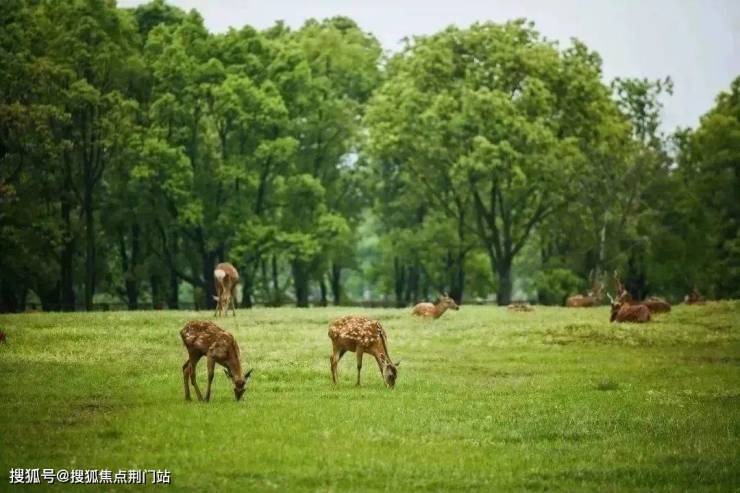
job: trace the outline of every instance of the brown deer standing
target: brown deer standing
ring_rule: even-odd
[[[239,275],[235,267],[230,263],[219,263],[214,270],[214,276],[216,296],[213,297],[217,302],[216,310],[214,316],[227,315],[229,307],[231,305],[234,316],[236,316],[235,310],[236,286],[239,281]]]
[[[357,381],[356,385],[360,386],[360,376],[362,365],[362,358],[364,353],[371,354],[376,360],[385,384],[390,388],[394,388],[398,373],[397,368],[401,361],[393,363],[390,358],[387,347],[387,336],[379,321],[359,316],[346,316],[336,320],[331,323],[328,334],[332,342],[332,353],[330,360],[333,384],[337,385],[337,366],[343,355],[348,351],[355,352],[357,357]]]
[[[619,323],[623,322],[644,323],[650,321],[650,311],[647,306],[640,304],[634,304],[613,299],[611,295],[607,294],[611,303],[610,323],[615,321]]]
[[[199,401],[204,399],[196,382],[196,366],[201,357],[205,355],[207,359],[208,379],[205,400],[210,401],[211,388],[216,363],[224,367],[226,375],[231,379],[234,385],[234,393],[237,401],[241,399],[246,390],[246,383],[252,372],[251,368],[242,378],[239,347],[233,336],[210,321],[192,321],[187,323],[180,332],[183,342],[188,352],[188,358],[182,366],[184,382],[185,400],[191,400],[189,385],[189,380],[194,388]]]
[[[439,318],[448,309],[459,310],[459,307],[452,298],[445,294],[440,296],[437,302],[433,304],[428,302],[419,303],[413,307],[412,314],[413,315],[424,317],[432,317],[435,319]]]

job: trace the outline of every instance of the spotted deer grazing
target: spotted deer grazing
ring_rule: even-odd
[[[360,386],[360,376],[362,365],[362,358],[364,353],[370,354],[375,358],[386,386],[394,388],[398,373],[397,368],[401,362],[392,363],[387,348],[387,336],[379,321],[359,316],[346,316],[336,320],[331,323],[328,334],[332,342],[332,353],[330,361],[333,383],[337,385],[337,366],[343,355],[348,351],[355,352],[357,357],[357,381],[356,385]]]
[[[620,323],[624,322],[643,323],[650,321],[651,317],[649,308],[642,304],[634,304],[620,301],[619,299],[615,300],[609,294],[608,296],[611,302],[611,307],[610,322],[616,322]]]
[[[235,267],[229,263],[219,263],[214,270],[214,277],[216,296],[212,297],[217,301],[216,311],[214,316],[227,315],[230,305],[235,316],[236,285],[239,283],[239,274]]]
[[[200,390],[196,382],[196,366],[201,357],[205,355],[207,359],[208,379],[205,400],[210,400],[212,382],[216,363],[224,367],[224,371],[234,385],[234,392],[237,402],[241,399],[246,390],[246,384],[252,373],[252,368],[242,376],[239,347],[234,337],[210,321],[192,321],[187,323],[180,332],[184,344],[188,352],[188,358],[182,366],[184,382],[185,400],[191,400],[189,382],[191,383],[199,400],[203,400]]]
[[[445,293],[439,297],[439,299],[434,303],[422,302],[415,305],[412,311],[412,315],[424,317],[432,317],[436,319],[442,316],[447,309],[459,310],[459,307],[452,298]]]

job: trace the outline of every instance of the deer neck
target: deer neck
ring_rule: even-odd
[[[434,318],[438,318],[447,310],[447,306],[445,305],[437,304],[436,303],[435,308]]]
[[[389,355],[385,353],[380,353],[378,357],[379,360],[381,364],[381,368],[384,372],[387,366],[391,364],[391,361]]]
[[[227,361],[227,365],[231,374],[232,383],[236,384],[236,380],[243,380],[243,376],[241,367],[240,362],[238,357],[233,356]]]

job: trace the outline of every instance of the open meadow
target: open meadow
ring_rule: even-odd
[[[230,382],[218,369],[212,403],[184,402],[181,367],[187,356],[178,332],[188,319],[209,319],[212,313],[169,311],[0,315],[0,327],[7,335],[7,344],[0,345],[0,464],[6,476],[0,490],[7,491],[9,468],[170,469],[172,480],[166,491],[460,491],[533,490],[584,491],[737,491],[740,479],[740,303],[735,301],[678,307],[645,325],[609,324],[609,308],[575,309],[537,307],[534,313],[512,313],[501,307],[465,306],[432,322],[412,319],[408,309],[314,308],[253,309],[216,322],[234,333],[240,345],[245,369],[255,367],[244,402],[235,402]],[[355,387],[355,356],[349,352],[340,362],[340,385],[331,386],[327,330],[330,320],[351,312],[379,318],[388,332],[390,357],[401,360],[396,390],[385,389],[373,358],[365,355],[362,388]],[[137,491],[143,487],[135,485],[108,485],[104,491]],[[205,390],[205,358],[198,365],[198,384]],[[32,490],[76,488],[57,485],[18,488]]]

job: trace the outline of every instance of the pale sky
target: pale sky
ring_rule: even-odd
[[[284,20],[290,27],[299,27],[308,17],[320,19],[340,15],[351,17],[366,31],[373,33],[387,50],[397,50],[403,37],[433,33],[451,24],[465,28],[475,21],[503,22],[514,18],[525,17],[534,21],[538,30],[549,39],[560,41],[561,46],[567,46],[571,37],[579,38],[602,56],[605,82],[618,76],[660,78],[670,75],[674,82],[674,96],[665,98],[664,131],[671,131],[677,126],[697,126],[700,116],[710,109],[718,92],[729,89],[730,82],[740,74],[740,56],[738,52],[738,36],[740,32],[740,1],[723,0],[459,0],[446,2],[438,0],[262,0],[168,0],[184,10],[198,9],[210,31],[219,32],[249,24],[259,29],[269,27],[277,20]],[[119,6],[126,7],[145,3],[139,0],[119,0]]]

